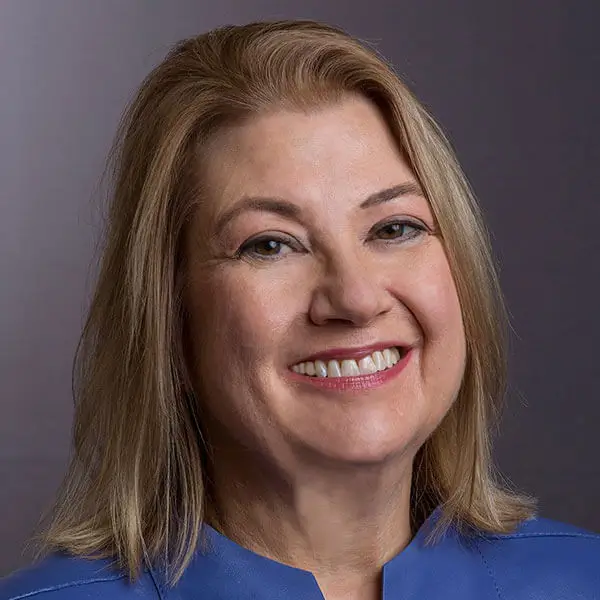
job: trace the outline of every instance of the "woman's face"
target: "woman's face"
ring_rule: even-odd
[[[243,446],[280,462],[299,459],[373,463],[396,456],[411,457],[443,418],[458,393],[465,365],[465,342],[458,298],[440,238],[435,235],[434,217],[378,111],[363,98],[350,97],[342,103],[307,114],[280,111],[257,117],[244,125],[221,132],[212,142],[200,175],[208,193],[188,231],[189,281],[186,299],[192,366],[201,404],[214,424],[207,435],[218,438],[217,429]]]

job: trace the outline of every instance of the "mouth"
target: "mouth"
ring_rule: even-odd
[[[307,360],[294,364],[290,368],[295,374],[314,379],[362,378],[393,369],[400,363],[404,362],[410,350],[409,346],[395,346],[391,345],[372,350],[366,349],[355,351],[337,351],[333,351],[320,355],[320,359],[315,356],[312,360]]]

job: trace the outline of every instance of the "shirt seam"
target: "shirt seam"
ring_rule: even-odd
[[[35,590],[14,596],[12,596],[7,600],[20,600],[38,595],[72,587],[76,587],[96,583],[100,583],[119,580],[124,578],[124,575],[117,575],[113,576],[86,580],[74,581],[43,588],[39,588]]]
[[[533,532],[531,533],[497,534],[499,535],[489,534],[482,537],[489,539],[494,539],[498,540],[507,539],[532,538],[537,537],[567,537],[591,539],[600,541],[600,534],[586,533],[560,532]]]
[[[504,596],[501,594],[497,579],[494,574],[490,564],[488,562],[479,546],[477,544],[476,548],[492,582],[494,586],[498,600],[503,600]]]

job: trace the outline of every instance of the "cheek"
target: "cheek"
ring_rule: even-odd
[[[286,289],[285,280],[277,280],[272,277],[265,281],[266,277],[249,276],[240,268],[218,273],[194,287],[191,308],[193,327],[196,339],[208,340],[203,344],[204,349],[211,348],[212,362],[218,357],[223,358],[227,357],[229,364],[247,361],[254,362],[272,351],[289,326],[291,318],[291,293]]]
[[[439,342],[443,341],[461,343],[464,336],[461,308],[453,278],[443,250],[439,248],[428,256],[426,261],[418,271],[411,286],[410,307],[419,323],[426,342]]]
[[[191,315],[190,332],[194,351],[192,361],[200,401],[214,419],[248,442],[247,435],[262,428],[271,418],[273,399],[278,397],[272,386],[273,379],[272,366],[281,349],[282,340],[289,340],[289,330],[293,320],[291,292],[286,290],[286,279],[270,277],[264,272],[245,272],[244,265],[211,273],[210,278],[205,277],[190,290],[189,307]]]

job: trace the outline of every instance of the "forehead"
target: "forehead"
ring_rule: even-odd
[[[205,149],[201,171],[202,180],[209,194],[224,203],[235,200],[241,194],[258,194],[289,197],[293,199],[344,196],[365,196],[387,186],[414,179],[411,170],[403,158],[397,143],[379,111],[366,99],[354,96],[341,102],[306,113],[280,110],[256,116],[245,123],[219,132]]]

